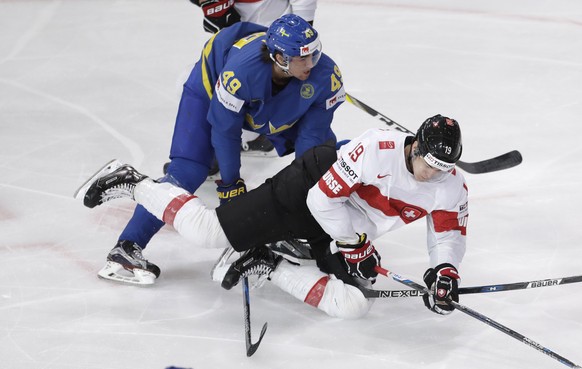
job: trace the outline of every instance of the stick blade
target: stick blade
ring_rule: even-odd
[[[247,350],[246,354],[248,358],[249,357],[253,355],[257,350],[265,334],[267,329],[268,323],[266,322],[263,326],[261,331],[260,336],[257,342],[253,344],[247,345]]]
[[[507,169],[514,167],[518,165],[522,162],[523,158],[519,151],[514,150],[505,154],[489,159],[477,162],[471,163],[460,161],[457,162],[457,166],[467,172],[473,174],[480,174],[492,172]]]

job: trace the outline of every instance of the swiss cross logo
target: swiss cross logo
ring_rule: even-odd
[[[393,149],[395,148],[395,144],[394,141],[380,141],[379,144],[379,149],[382,150]]]
[[[405,206],[401,211],[401,217],[406,220],[413,221],[420,217],[423,213],[419,210],[409,206]]]

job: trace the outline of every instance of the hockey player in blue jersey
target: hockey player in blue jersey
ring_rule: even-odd
[[[240,176],[241,129],[246,129],[265,135],[274,145],[278,155],[282,156],[295,152],[296,157],[301,156],[307,149],[336,139],[331,127],[334,112],[345,99],[341,72],[333,60],[323,53],[318,33],[308,22],[296,15],[288,14],[274,21],[268,29],[257,24],[242,22],[221,30],[207,42],[198,61],[185,84],[176,120],[167,172],[160,182],[170,182],[193,193],[205,180],[215,155],[218,161],[221,177],[217,189],[221,204],[246,191],[244,180]],[[106,266],[97,273],[102,278],[137,284],[151,284],[160,275],[160,268],[143,258],[142,251],[164,223],[138,205],[131,219],[108,256]]]

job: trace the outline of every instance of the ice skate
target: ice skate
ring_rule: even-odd
[[[243,139],[241,143],[241,153],[246,156],[277,156],[277,154],[272,143],[263,135],[261,135],[256,138],[252,140],[246,141]]]
[[[215,158],[212,163],[207,176],[206,181],[213,181],[213,182],[221,179],[218,162],[216,158]]]
[[[140,285],[152,285],[159,276],[161,271],[159,267],[145,259],[142,254],[142,248],[134,242],[123,240],[118,242],[108,255],[106,265],[98,272],[98,276],[101,278],[129,284]]]
[[[133,199],[133,192],[135,185],[147,177],[128,165],[115,160],[107,164],[96,173],[76,191],[75,198],[79,199],[82,198],[83,202],[86,207],[93,208],[106,202],[114,199],[123,198],[128,198]]]
[[[232,264],[226,273],[222,281],[221,286],[226,289],[229,290],[240,282],[241,279],[252,275],[269,277],[270,273],[274,270],[282,259],[282,257],[274,254],[270,249],[265,246],[263,246],[247,251],[237,260]]]
[[[290,239],[267,244],[266,246],[270,248],[274,252],[278,255],[280,255],[287,260],[295,264],[302,265],[308,264],[314,260],[311,250],[311,246],[304,240],[294,239]]]

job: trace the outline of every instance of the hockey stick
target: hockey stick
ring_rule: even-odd
[[[573,283],[582,282],[582,276],[572,276],[568,277],[557,278],[523,282],[493,285],[479,286],[460,288],[459,292],[463,294],[484,293],[506,291],[512,290],[527,289],[555,286]]]
[[[514,290],[529,289],[562,285],[566,284],[582,282],[582,275],[576,276],[548,279],[532,281],[492,285],[475,286],[469,287],[459,288],[459,294],[468,294],[485,293],[507,291]],[[421,292],[414,290],[375,290],[362,288],[362,291],[367,298],[390,298],[411,297],[422,296]]]
[[[569,360],[547,348],[515,331],[489,318],[484,315],[473,310],[459,303],[449,299],[448,302],[458,310],[494,328],[525,344],[530,346],[539,351],[547,355],[565,365],[571,368],[582,368]],[[379,273],[422,293],[431,293],[427,288],[409,279],[405,278],[379,266],[375,266],[375,270]]]
[[[518,165],[522,162],[522,157],[519,151],[515,150],[493,158],[471,163],[469,162],[458,161],[456,165],[465,171],[472,174],[481,174],[511,168]],[[355,106],[390,126],[396,130],[410,134],[415,134],[405,127],[382,114],[356,98],[352,95],[346,94],[346,99]]]
[[[260,344],[267,329],[267,321],[263,326],[258,340],[256,343],[252,343],[251,336],[250,308],[249,284],[247,276],[242,281],[244,308],[245,337],[246,347],[246,353],[247,357],[252,356],[257,350]]]

